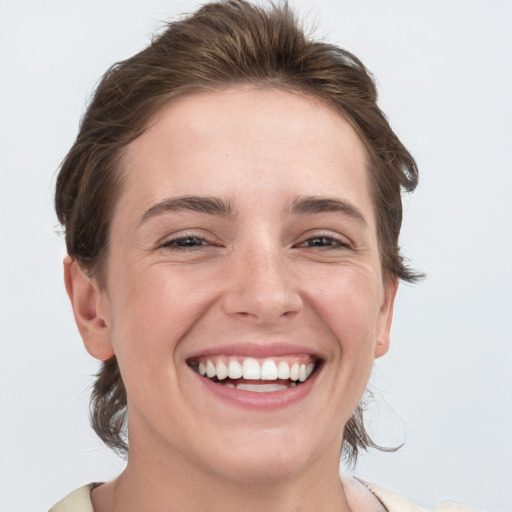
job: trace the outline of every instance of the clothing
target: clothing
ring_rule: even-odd
[[[403,497],[396,493],[383,488],[375,484],[363,482],[366,486],[379,500],[389,512],[428,512],[427,510],[417,505],[408,499]],[[51,508],[48,512],[94,512],[90,498],[90,492],[99,484],[89,484],[78,489],[70,494]],[[462,505],[451,502],[443,502],[440,506],[435,508],[433,512],[477,512]]]
[[[67,496],[52,507],[49,512],[94,512],[90,498],[90,494],[94,488],[96,484],[89,484],[74,491]]]
[[[389,512],[428,512],[427,510],[419,506],[410,500],[392,491],[390,491],[375,484],[367,482],[364,482],[368,488],[381,502]],[[455,502],[445,501],[431,512],[477,512],[473,509],[471,509]]]

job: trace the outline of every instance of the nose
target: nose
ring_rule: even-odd
[[[303,301],[297,288],[291,261],[280,251],[261,247],[255,248],[250,248],[234,257],[230,263],[229,274],[223,298],[223,307],[226,313],[244,321],[264,326],[280,325],[285,323],[297,315],[303,309]]]

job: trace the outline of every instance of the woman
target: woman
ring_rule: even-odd
[[[405,266],[397,246],[402,214],[401,191],[413,191],[417,182],[417,167],[377,106],[375,85],[359,59],[336,47],[306,39],[287,7],[263,10],[240,1],[207,5],[192,16],[172,24],[149,48],[112,68],[103,79],[84,118],[79,135],[62,166],[57,182],[56,210],[66,233],[65,281],[78,327],[88,352],[103,363],[92,394],[93,427],[107,445],[129,454],[126,470],[114,481],[82,487],[51,510],[60,511],[262,510],[422,510],[406,500],[370,484],[338,476],[340,452],[354,460],[359,450],[375,445],[364,430],[359,403],[367,385],[374,360],[387,352],[394,300],[399,280],[414,281],[418,276]]]

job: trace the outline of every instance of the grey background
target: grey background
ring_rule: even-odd
[[[512,337],[510,323],[512,304],[512,184],[510,159],[512,69],[511,35],[512,3],[508,0],[405,1],[356,0],[295,2],[300,12],[317,25],[317,34],[354,51],[378,78],[382,106],[400,137],[418,160],[422,177],[417,193],[407,199],[402,246],[415,267],[428,272],[428,279],[418,287],[402,286],[398,295],[390,354],[378,362],[370,384],[377,397],[368,417],[378,441],[384,444],[407,442],[397,454],[364,454],[353,473],[396,490],[432,509],[444,498],[456,499],[483,511],[512,511]],[[97,366],[84,350],[75,327],[62,282],[61,260],[65,252],[51,204],[55,170],[73,141],[88,96],[107,66],[143,48],[162,19],[195,8],[196,1],[131,0],[50,1],[2,0],[0,10],[0,511],[44,510],[74,488],[89,482],[113,478],[123,463],[105,449],[87,425],[88,390]]]

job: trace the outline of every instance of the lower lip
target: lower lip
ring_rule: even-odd
[[[201,376],[193,370],[191,370],[205,388],[211,393],[215,395],[221,400],[232,405],[253,409],[269,410],[278,409],[297,403],[304,399],[310,393],[318,372],[316,372],[304,382],[296,386],[284,390],[268,392],[254,392],[232,388],[214,382],[207,378]]]

